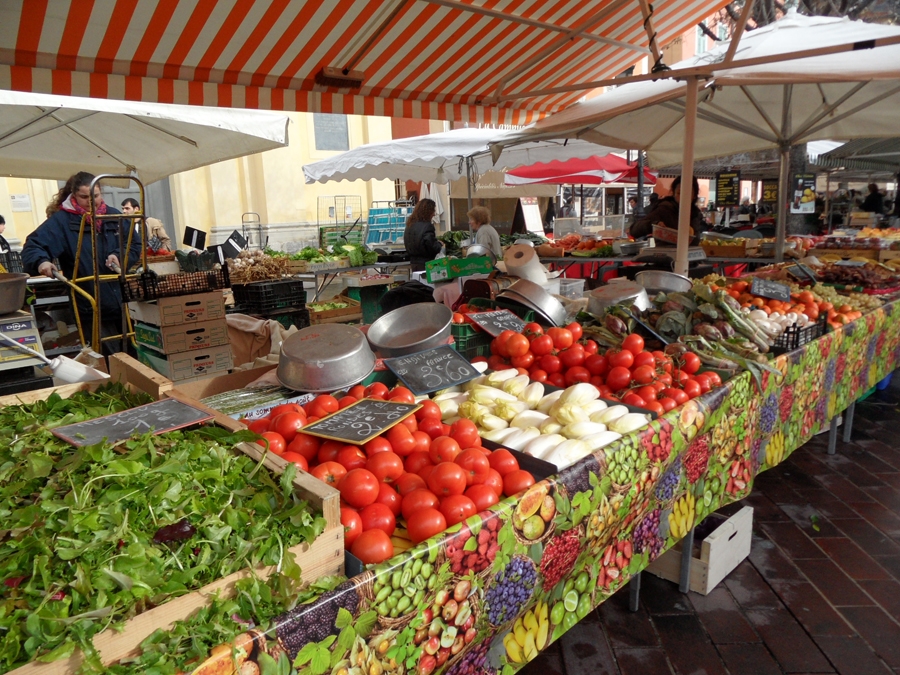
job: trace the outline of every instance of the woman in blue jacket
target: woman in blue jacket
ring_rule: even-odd
[[[25,272],[50,277],[59,269],[66,278],[93,276],[93,259],[90,234],[90,185],[95,176],[85,171],[72,175],[47,207],[47,218],[26,240],[21,254]],[[121,264],[122,257],[119,245],[120,229],[123,245],[127,244],[131,221],[98,219],[96,224],[99,270],[101,274],[112,274]],[[99,299],[101,337],[122,334],[122,299],[120,285],[115,282],[101,282]],[[86,300],[79,297],[76,302],[86,339],[90,339],[92,322],[92,309]],[[102,201],[99,184],[94,189],[95,212],[100,215],[121,213]],[[141,246],[139,235],[135,232],[126,264],[131,265],[140,260]],[[76,259],[79,233],[82,217],[86,217],[86,227],[76,270]],[[118,340],[104,343],[107,353],[118,351]],[[87,292],[93,295],[93,281],[78,284]]]

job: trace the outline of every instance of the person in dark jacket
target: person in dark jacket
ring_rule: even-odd
[[[25,271],[30,274],[40,274],[51,278],[59,270],[68,279],[93,276],[93,261],[90,233],[90,185],[95,176],[85,171],[72,176],[47,207],[47,220],[26,238],[22,253],[22,260]],[[100,275],[114,274],[123,259],[119,246],[120,229],[123,243],[127,244],[131,221],[98,219],[96,224],[99,268]],[[122,334],[122,294],[117,282],[102,282],[100,286],[99,300],[101,337]],[[78,297],[76,305],[86,339],[90,341],[93,316],[92,308],[85,299]],[[106,205],[100,193],[100,187],[96,184],[93,197],[96,214],[119,214],[119,211]],[[135,232],[126,264],[130,266],[139,261],[141,253],[140,236]],[[83,216],[86,220],[84,235],[79,256],[77,251],[79,232]],[[103,344],[108,354],[117,351],[118,341],[110,341]],[[78,284],[89,294],[94,294],[93,281]]]
[[[0,254],[4,254],[9,253],[11,249],[9,244],[3,235],[5,230],[6,222],[4,217],[0,214]]]
[[[412,271],[425,271],[425,262],[433,260],[442,249],[443,244],[437,240],[435,229],[432,221],[436,212],[436,204],[433,200],[425,198],[419,201],[407,220],[404,235],[404,244],[410,259]]]
[[[672,185],[672,195],[660,199],[654,204],[646,215],[636,220],[628,232],[635,238],[643,237],[651,234],[653,225],[659,224],[672,229],[678,230],[680,190],[681,176],[675,178]],[[692,232],[692,245],[706,227],[706,223],[700,210],[695,204],[699,194],[699,184],[696,178],[692,178],[692,196],[690,224]]]
[[[869,194],[866,197],[862,205],[862,210],[866,212],[873,212],[879,214],[883,214],[885,210],[884,197],[879,190],[877,184],[873,183],[868,185]]]

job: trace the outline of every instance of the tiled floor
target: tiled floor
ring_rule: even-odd
[[[680,594],[676,585],[648,574],[642,575],[641,606],[637,613],[628,612],[628,587],[617,593],[522,671],[525,675],[769,675],[813,673],[860,675],[900,673],[900,376],[892,387],[857,405],[851,444],[838,443],[838,454],[826,455],[827,434],[820,435],[792,455],[788,462],[758,477],[753,493],[741,503],[754,507],[754,534],[751,554],[710,595]]]

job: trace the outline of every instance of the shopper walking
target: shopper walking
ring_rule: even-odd
[[[404,244],[410,259],[412,271],[424,271],[426,262],[434,259],[442,249],[443,245],[437,238],[433,222],[436,212],[436,205],[434,201],[426,198],[419,201],[408,218],[404,233]]]

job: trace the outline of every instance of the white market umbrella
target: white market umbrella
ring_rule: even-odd
[[[489,170],[502,170],[535,163],[586,157],[616,152],[615,148],[598,148],[596,144],[584,141],[540,140],[525,142],[510,148],[495,162],[491,154],[491,143],[504,143],[507,139],[515,137],[515,132],[470,128],[464,128],[445,132],[364,145],[327,159],[303,166],[307,183],[347,180],[407,180],[442,184],[467,176],[471,203],[471,185],[478,175]]]
[[[782,254],[787,196],[789,147],[811,140],[840,138],[845,139],[896,134],[900,96],[900,27],[869,24],[844,18],[808,17],[789,12],[784,18],[768,26],[745,33],[730,63],[724,64],[730,45],[725,43],[708,52],[672,66],[676,75],[684,78],[630,83],[544,119],[518,134],[521,141],[572,138],[647,151],[651,167],[681,163],[684,174],[692,174],[694,158],[707,158],[775,147],[782,151],[778,256]],[[683,181],[677,270],[686,272],[690,189],[689,181]],[[507,152],[503,143],[494,150]]]
[[[260,111],[83,98],[0,90],[0,174],[24,178],[63,179],[81,170],[97,174],[128,174],[134,171],[142,182],[148,184],[175,173],[287,145],[289,118],[282,114]]]

